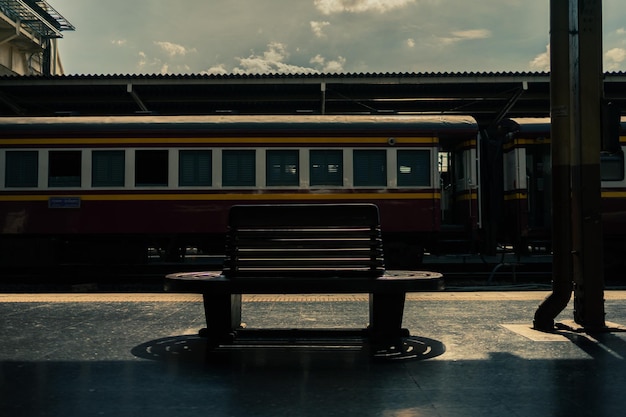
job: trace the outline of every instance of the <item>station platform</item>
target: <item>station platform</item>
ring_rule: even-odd
[[[204,323],[202,303],[199,295],[142,293],[0,294],[0,416],[25,416],[151,416],[279,416],[490,417],[617,416],[626,414],[626,333],[619,331],[626,322],[626,291],[605,291],[607,322],[616,331],[591,335],[573,330],[543,333],[531,329],[534,312],[548,291],[449,291],[407,295],[404,323],[422,349],[414,360],[372,360],[361,345],[333,343],[251,344],[225,348],[206,354],[203,338],[195,336]],[[243,316],[248,327],[277,328],[358,328],[367,324],[367,296],[347,295],[277,296],[244,296]],[[573,325],[572,300],[556,321]]]

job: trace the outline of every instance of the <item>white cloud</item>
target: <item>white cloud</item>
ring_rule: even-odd
[[[407,39],[406,43],[409,48],[411,48],[415,47],[415,40],[412,38],[408,38],[410,39]]]
[[[452,44],[464,41],[484,39],[488,39],[492,36],[492,32],[487,29],[473,29],[471,30],[459,31],[455,31],[451,33],[452,36],[438,38],[439,42],[444,45]]]
[[[147,61],[147,55],[142,51],[138,52],[139,60],[137,64],[137,68],[141,71],[146,67]]]
[[[327,60],[322,56],[318,54],[310,60],[310,63],[316,66],[321,72],[326,73],[340,73],[344,72],[344,67],[346,62],[345,58],[340,56],[336,59],[332,60]]]
[[[622,48],[612,48],[604,54],[604,69],[608,71],[616,71],[621,69],[623,64],[626,60],[626,49]],[[537,55],[529,64],[530,70],[535,71],[550,71],[550,45],[546,45],[546,52]]]
[[[285,59],[288,58],[288,54],[287,49],[285,44],[278,42],[273,42],[268,45],[268,49],[263,53],[263,57],[265,61],[272,62],[281,62]]]
[[[605,69],[609,71],[614,71],[620,69],[621,65],[626,59],[626,49],[620,48],[613,48],[605,53]]]
[[[178,56],[176,55],[184,56],[189,53],[196,52],[196,48],[188,49],[181,45],[165,41],[155,41],[154,44],[158,46],[171,57]]]
[[[137,63],[137,68],[139,72],[148,73],[153,73],[157,72],[163,74],[167,73],[168,67],[167,63],[163,63],[160,59],[151,59],[143,52],[139,52],[139,60]]]
[[[344,68],[346,61],[346,59],[340,56],[335,60],[331,60],[327,61],[324,67],[323,72],[326,73],[340,73],[344,72]]]
[[[117,40],[111,40],[111,44],[118,46],[122,46],[126,44],[127,42],[127,40],[125,39],[119,39]]]
[[[315,73],[320,72],[312,68],[299,66],[286,63],[285,61],[289,56],[285,44],[274,42],[268,45],[268,49],[261,55],[251,55],[246,58],[237,58],[239,62],[239,66],[234,68],[232,73],[237,74],[261,74],[284,73]]]
[[[324,65],[325,60],[326,59],[319,54],[312,58],[311,57],[310,63],[316,65]]]
[[[347,59],[341,56],[334,59],[328,59],[319,54],[309,60],[310,66],[306,66],[296,65],[288,63],[289,55],[286,44],[274,42],[267,45],[267,50],[260,54],[253,54],[244,58],[237,58],[239,64],[231,71],[223,64],[215,65],[203,73],[212,74],[270,74],[295,73],[299,74],[332,73],[343,73]]]
[[[310,23],[311,29],[316,37],[321,38],[325,36],[326,35],[322,32],[325,27],[330,25],[330,22],[324,21],[311,21]]]
[[[370,11],[383,13],[393,9],[400,8],[416,1],[414,0],[315,0],[314,4],[317,9],[324,14],[329,15],[335,13],[349,12],[351,13],[370,12]]]
[[[624,28],[620,28],[616,30],[616,32],[618,35],[622,35],[626,34],[626,29]]]
[[[452,35],[460,40],[464,40],[485,39],[491,37],[491,31],[487,29],[471,29],[473,30],[457,31],[452,32]]]
[[[229,72],[226,68],[224,64],[219,64],[213,66],[206,70],[201,72],[201,74],[207,74],[222,75],[229,74]]]
[[[549,43],[546,47],[546,52],[542,53],[538,55],[531,61],[529,65],[531,70],[536,71],[550,71],[550,47]]]

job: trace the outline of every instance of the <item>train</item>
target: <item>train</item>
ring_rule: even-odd
[[[250,116],[238,115],[170,116],[140,115],[132,116],[0,117],[0,192],[0,266],[84,264],[89,265],[138,265],[156,261],[183,262],[192,254],[220,255],[224,248],[228,210],[232,205],[294,203],[312,204],[366,202],[379,206],[387,268],[419,268],[424,254],[485,253],[507,244],[522,252],[541,246],[550,250],[550,119],[507,119],[495,135],[482,131],[472,116],[378,115],[320,115]],[[602,190],[609,216],[619,225],[611,228],[619,259],[624,259],[626,196],[623,155],[626,137],[621,135],[621,149],[601,160],[614,177],[602,179]]]
[[[499,239],[515,247],[520,252],[526,252],[542,248],[549,251],[551,246],[552,184],[550,118],[520,118],[506,120],[506,125],[498,139],[501,144],[503,175],[501,187],[502,195],[497,198],[502,204],[502,213]],[[601,213],[605,266],[614,269],[623,268],[626,257],[626,180],[624,160],[624,153],[626,149],[626,117],[615,121],[616,128],[613,140],[602,138],[605,148],[599,156],[601,183]],[[610,131],[606,128],[603,134],[608,135]]]
[[[441,229],[440,149],[475,142],[478,132],[476,121],[468,117],[380,116],[143,116],[98,117],[0,118],[0,165],[6,168],[0,172],[0,264],[41,263],[131,264],[144,262],[148,255],[156,253],[163,261],[183,260],[189,249],[206,254],[223,253],[228,208],[236,204],[321,203],[371,202],[379,207],[389,265],[415,262]]]

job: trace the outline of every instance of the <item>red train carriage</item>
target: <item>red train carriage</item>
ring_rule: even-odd
[[[537,246],[549,246],[551,221],[551,204],[550,118],[532,119],[514,119],[513,127],[504,140],[503,147],[504,187],[504,239],[516,245],[523,250]],[[622,119],[619,150],[612,153],[602,153],[600,158],[602,183],[601,184],[603,228],[605,243],[605,262],[610,265],[616,262],[622,263],[626,252],[626,184],[624,160],[624,151],[626,151],[626,119]]]
[[[137,116],[132,117],[0,118],[0,181],[0,260],[1,264],[77,262],[98,263],[137,263],[145,261],[149,247],[171,259],[179,259],[188,247],[199,248],[207,253],[222,253],[227,209],[234,204],[257,203],[286,203],[369,202],[379,205],[388,261],[395,266],[410,266],[441,229],[440,147],[473,140],[478,133],[474,119],[463,117],[383,116],[227,116],[172,117]]]
[[[503,225],[504,241],[512,244],[524,252],[529,247],[545,247],[550,238],[551,218],[551,186],[550,125],[550,120],[545,118],[533,119],[514,120],[514,131],[510,133],[504,138],[503,149]]]

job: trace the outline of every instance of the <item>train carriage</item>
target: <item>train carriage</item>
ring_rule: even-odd
[[[480,181],[480,163],[479,152],[480,134],[475,137],[443,144],[440,148],[440,175],[442,199],[442,218],[441,229],[437,241],[436,254],[460,253],[470,253],[478,251],[482,243],[482,208],[480,204],[481,192],[479,185]]]
[[[521,118],[512,120],[512,127],[503,140],[504,190],[504,240],[513,243],[522,251],[539,247],[550,250],[550,240],[552,192],[550,145],[550,118]],[[600,156],[603,230],[605,245],[605,262],[609,265],[623,262],[626,251],[626,183],[624,157],[626,149],[626,118],[621,121],[619,144],[614,152],[602,152]]]
[[[150,249],[171,260],[180,260],[190,246],[207,253],[222,253],[228,207],[236,204],[371,202],[379,206],[388,262],[394,266],[410,266],[419,260],[419,255],[433,240],[441,228],[441,171],[440,156],[443,148],[474,140],[478,131],[477,123],[469,117],[386,116],[166,116],[19,118],[0,118],[0,176],[0,264],[79,262],[94,263],[138,263],[146,261]]]

